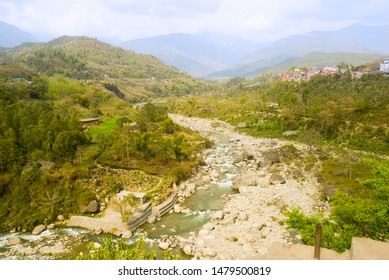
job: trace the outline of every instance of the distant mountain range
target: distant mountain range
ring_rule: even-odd
[[[353,53],[360,58],[362,53],[378,54],[382,56],[389,55],[389,26],[368,26],[357,24],[335,31],[329,31],[315,32],[299,35],[294,35],[277,41],[264,48],[262,48],[252,55],[247,57],[239,63],[221,71],[213,73],[207,76],[212,78],[223,77],[241,76],[246,77],[255,76],[278,64],[289,61],[296,58],[319,52],[324,53],[348,53],[347,58],[350,62],[350,57]],[[364,63],[369,61],[358,60]],[[370,58],[367,54],[364,58]],[[309,67],[314,65],[305,65]]]
[[[121,47],[137,52],[155,55],[167,64],[174,66],[192,75],[199,76],[205,76],[215,71],[223,69],[238,62],[245,57],[252,54],[263,45],[256,42],[245,39],[239,36],[214,33],[206,33],[186,34],[178,33],[169,35],[157,36],[148,38],[129,41],[121,44]]]
[[[370,26],[355,24],[348,27],[333,31],[322,31],[290,36],[268,44],[262,44],[245,39],[239,36],[205,32],[192,34],[186,34],[180,33],[157,36],[120,43],[112,39],[105,39],[105,41],[113,42],[122,48],[144,54],[150,54],[160,59],[165,63],[193,76],[207,78],[252,77],[270,69],[282,69],[281,65],[288,65],[297,59],[296,65],[301,62],[322,64],[326,62],[318,60],[318,56],[322,59],[330,59],[326,54],[337,53],[331,57],[336,57],[336,61],[348,63],[358,62],[365,63],[372,57],[376,59],[389,56],[389,26]],[[0,22],[0,47],[12,47],[24,42],[36,41],[34,36],[6,23]],[[308,55],[307,59],[298,59]],[[326,64],[330,64],[329,60]]]
[[[14,47],[23,43],[28,42],[36,42],[37,40],[33,35],[29,33],[24,31],[13,25],[0,21],[0,47],[6,48],[10,47]]]

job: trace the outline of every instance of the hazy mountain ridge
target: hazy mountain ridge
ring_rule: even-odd
[[[115,44],[123,48],[138,53],[155,56],[164,63],[196,77],[215,78],[225,78],[237,76],[242,77],[253,77],[271,68],[278,69],[278,65],[287,64],[295,59],[314,53],[347,53],[347,60],[341,62],[360,61],[362,53],[376,54],[384,56],[389,54],[389,26],[368,26],[360,24],[355,24],[348,27],[333,31],[315,31],[303,34],[286,37],[269,44],[262,44],[245,39],[239,36],[205,32],[192,34],[177,33],[134,40]],[[46,46],[69,46],[73,44],[71,37],[64,36],[48,42]],[[99,44],[92,47],[108,52],[106,57],[111,57],[109,50],[113,51],[107,43],[103,49]],[[94,44],[80,41],[76,44],[86,44],[85,47],[90,47]],[[144,56],[152,64],[156,65],[151,56]],[[356,56],[355,60],[349,58],[353,52]],[[150,74],[156,76],[153,70],[143,76]],[[90,60],[97,60],[91,55]],[[116,61],[112,64],[121,64]],[[156,71],[161,74],[160,70]],[[364,63],[369,61],[361,61]]]
[[[0,47],[7,48],[16,46],[26,42],[36,42],[37,40],[34,35],[24,31],[17,27],[13,25],[0,21]]]
[[[254,52],[262,45],[260,44],[243,38],[239,36],[213,33],[204,33],[188,34],[178,33],[176,34],[164,35],[130,41],[121,44],[122,47],[133,50],[137,52],[151,54],[156,56],[166,63],[174,66],[190,74],[198,76],[203,76],[210,73],[224,68],[229,65],[236,63],[244,57]]]

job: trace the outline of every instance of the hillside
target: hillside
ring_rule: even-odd
[[[9,50],[3,54],[2,64],[14,64],[24,69],[32,71],[49,76],[62,75],[68,78],[79,80],[97,81],[103,84],[114,84],[129,100],[138,101],[143,101],[148,98],[162,97],[170,95],[184,95],[203,88],[205,84],[164,64],[154,56],[138,54],[86,37],[74,37],[64,36],[43,44],[26,44]]]
[[[292,67],[311,67],[315,66],[319,67],[330,66],[335,66],[341,64],[362,65],[373,61],[386,59],[385,57],[380,55],[368,53],[312,53],[305,56],[288,60],[277,65],[267,69],[268,72],[286,72]]]
[[[246,64],[238,65],[232,68],[210,74],[207,78],[215,78],[232,77],[236,76],[241,77],[254,77],[265,72],[272,72],[276,73],[287,72],[292,67],[310,67],[335,66],[343,63],[355,65],[360,65],[385,59],[386,57],[381,55],[369,53],[350,53],[340,52],[330,53],[316,52],[300,57],[296,57],[294,58],[286,56],[275,57],[274,59],[262,60]]]
[[[8,24],[4,22],[0,21],[0,47],[6,47],[4,48],[14,47],[23,43],[28,42],[36,42],[37,40],[32,34],[28,33],[13,25]]]

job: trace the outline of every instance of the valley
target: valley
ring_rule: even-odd
[[[388,76],[378,71],[366,72],[357,77],[352,73],[367,66],[340,63],[333,73],[319,73],[310,79],[282,81],[278,74],[266,74],[250,79],[236,77],[222,82],[200,80],[164,64],[152,55],[142,55],[106,44],[92,38],[63,36],[47,43],[31,43],[1,51],[0,70],[0,259],[95,259],[104,256],[104,250],[119,250],[118,256],[174,259],[176,254],[185,259],[243,259],[259,257],[267,253],[272,243],[294,244],[301,243],[313,245],[315,224],[320,221],[325,227],[322,246],[340,252],[350,249],[352,237],[367,237],[382,241],[388,240],[388,196],[389,110]],[[177,200],[166,215],[150,214],[142,226],[132,231],[127,230],[128,222],[144,204],[154,209],[175,196]],[[368,56],[357,61],[379,69],[378,56]],[[331,56],[319,54],[308,60],[316,64],[322,58],[332,61]],[[120,245],[112,247],[113,240]]]

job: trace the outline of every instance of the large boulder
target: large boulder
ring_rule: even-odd
[[[256,186],[257,182],[256,178],[256,174],[253,172],[246,172],[248,173],[241,174],[241,175],[234,178],[233,183],[233,188],[235,189],[239,189],[239,187],[244,186]]]
[[[280,161],[280,158],[277,152],[272,150],[268,150],[270,151],[266,151],[262,152],[263,161],[261,161],[261,165],[265,165],[266,166],[281,162]]]
[[[39,225],[35,227],[32,232],[33,235],[38,235],[43,232],[46,228],[46,226],[44,225]]]
[[[10,246],[16,245],[21,243],[22,241],[20,237],[16,236],[10,236],[12,237],[8,237],[7,240],[7,245]]]
[[[89,202],[87,206],[84,207],[83,212],[84,213],[95,213],[99,211],[99,205],[97,201],[95,200],[93,200]]]
[[[127,239],[132,237],[132,232],[130,231],[126,231],[122,234],[122,237],[123,239]]]
[[[169,242],[160,242],[159,244],[159,248],[163,250],[167,250],[169,247]]]
[[[285,178],[278,174],[272,174],[269,179],[270,184],[274,185],[279,184],[285,184],[286,182]]]

